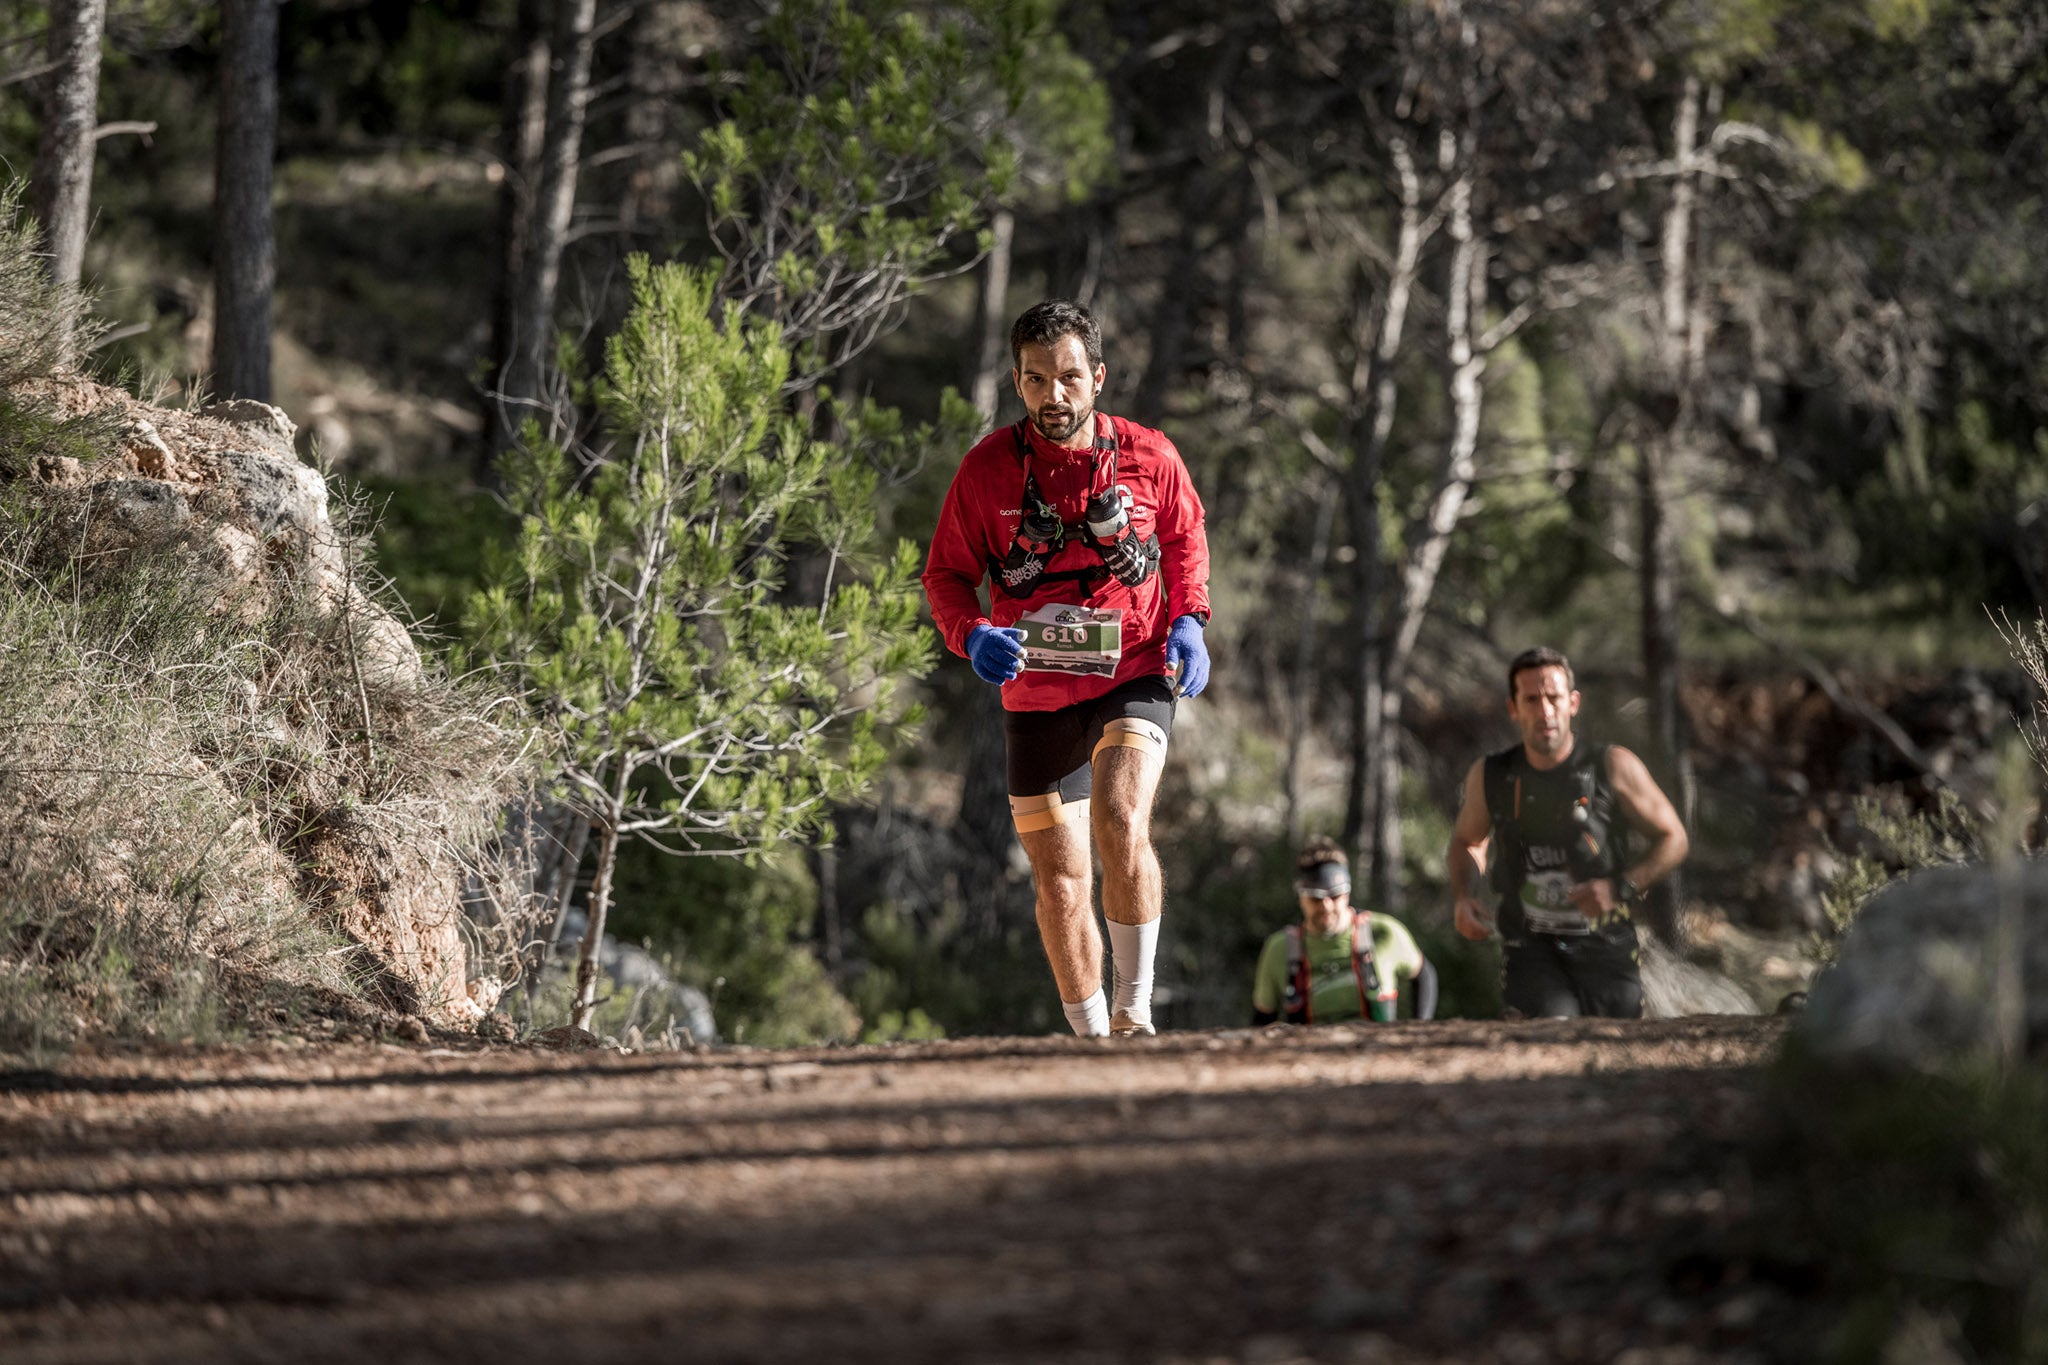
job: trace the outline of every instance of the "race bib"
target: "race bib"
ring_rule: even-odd
[[[1526,878],[1521,893],[1522,906],[1530,929],[1539,933],[1581,935],[1590,933],[1590,925],[1584,914],[1568,898],[1573,879],[1567,871],[1530,872]]]
[[[1030,671],[1103,676],[1114,676],[1121,658],[1121,611],[1050,604],[1027,613],[1014,624],[1024,632],[1024,667]]]

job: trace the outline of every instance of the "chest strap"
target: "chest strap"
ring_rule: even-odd
[[[1302,925],[1294,924],[1287,927],[1287,990],[1282,1005],[1282,1017],[1290,1023],[1313,1023],[1311,970]],[[1361,1019],[1371,1021],[1372,1008],[1379,995],[1380,984],[1373,953],[1368,914],[1353,910],[1351,967],[1359,993]]]
[[[1025,476],[1021,504],[1027,525],[1035,519],[1044,524],[1050,533],[1045,541],[1027,547],[1021,534],[1003,559],[990,558],[988,566],[991,585],[1006,596],[1026,599],[1049,583],[1067,581],[1078,583],[1084,595],[1091,594],[1113,574],[1100,560],[1101,552],[1083,522],[1066,523],[1042,494],[1031,466],[1032,447],[1026,430],[1028,419],[1021,419],[1010,427],[1016,455]],[[1094,440],[1090,450],[1088,497],[1092,497],[1105,454],[1109,465],[1109,484],[1114,487],[1117,473],[1114,425],[1096,416]],[[1053,571],[1045,567],[1071,541],[1096,549],[1097,561],[1076,569]]]

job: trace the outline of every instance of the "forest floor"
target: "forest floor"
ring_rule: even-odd
[[[1142,1040],[988,1039],[797,1051],[567,1052],[520,1046],[260,1043],[229,1049],[77,1053],[57,1071],[0,1073],[0,1358],[9,1362],[686,1360],[1112,1362],[1739,1361],[1787,1359],[1819,1309],[1764,1255],[1770,1218],[1749,1160],[1781,1021],[1714,1017],[1667,1021],[1473,1022],[1168,1034]]]

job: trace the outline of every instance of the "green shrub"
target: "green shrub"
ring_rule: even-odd
[[[1940,788],[1933,810],[1913,810],[1902,794],[1858,795],[1852,802],[1854,821],[1864,838],[1855,848],[1837,848],[1839,869],[1820,894],[1834,936],[1822,950],[1830,957],[1860,910],[1880,890],[1908,872],[1929,867],[1979,861],[1985,856],[1985,825],[1951,789]]]
[[[644,944],[676,979],[699,988],[711,999],[720,1036],[727,1041],[773,1046],[853,1040],[860,1031],[860,1015],[838,990],[812,952],[811,933],[817,913],[817,892],[800,850],[785,846],[751,863],[731,858],[672,858],[646,846],[628,845],[620,851],[612,931],[617,938]]]
[[[1047,1034],[1067,1031],[1036,929],[1027,915],[991,935],[969,930],[964,908],[956,902],[923,919],[896,904],[886,902],[868,909],[859,927],[859,963],[851,970],[845,989],[875,1041],[919,1036],[916,1021],[921,1017],[934,1035]]]

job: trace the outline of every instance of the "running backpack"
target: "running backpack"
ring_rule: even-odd
[[[1568,869],[1576,880],[1614,876],[1626,863],[1627,824],[1617,816],[1614,794],[1607,773],[1608,744],[1578,742],[1568,760],[1558,768],[1540,772],[1531,766],[1521,745],[1486,756],[1483,780],[1491,826],[1489,885],[1504,897],[1519,892],[1525,872],[1525,849],[1529,844],[1563,846],[1568,850]]]

